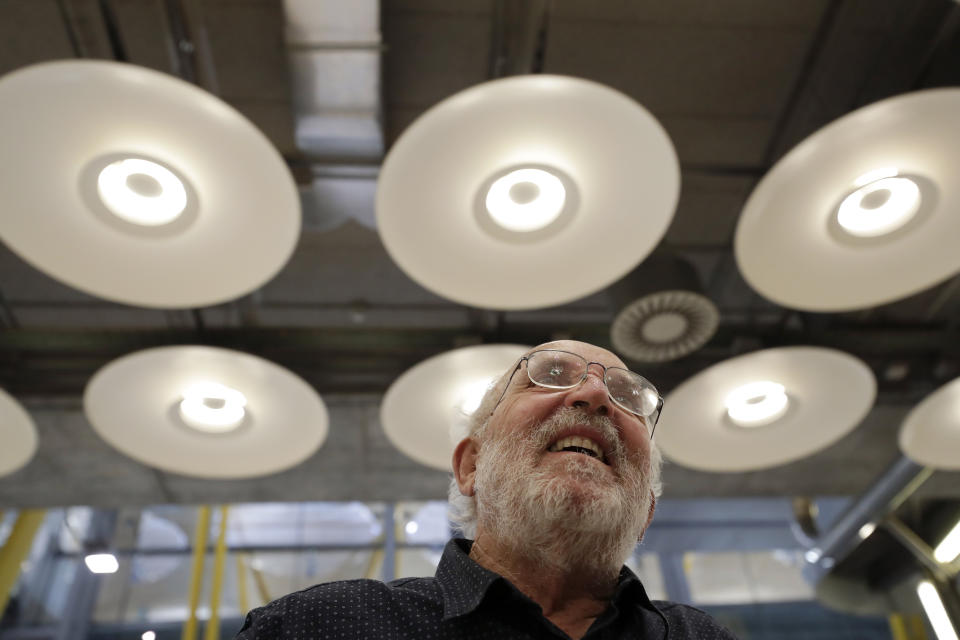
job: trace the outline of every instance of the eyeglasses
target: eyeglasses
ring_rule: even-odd
[[[604,370],[603,380],[611,401],[624,410],[644,419],[648,426],[652,438],[663,404],[663,400],[654,385],[640,375],[620,367],[609,367],[597,362],[590,362],[577,354],[560,350],[547,349],[536,351],[520,358],[494,408],[499,406],[515,374],[526,360],[527,364],[527,374],[531,382],[542,387],[554,389],[571,389],[586,381],[589,365],[597,365]]]

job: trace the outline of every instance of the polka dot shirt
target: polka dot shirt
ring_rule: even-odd
[[[542,615],[541,608],[501,576],[484,568],[469,558],[470,540],[451,540],[446,547],[434,578],[406,578],[387,583],[371,580],[352,580],[318,585],[286,596],[250,612],[235,640],[311,640],[315,639],[458,640],[554,639],[570,637]],[[733,635],[700,610],[680,604],[650,601],[636,575],[624,566],[609,607],[591,626],[584,638],[589,640],[654,639],[736,640]]]

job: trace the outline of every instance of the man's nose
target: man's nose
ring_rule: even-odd
[[[596,371],[589,369],[586,379],[579,385],[568,392],[564,401],[565,406],[576,407],[591,413],[604,416],[613,412],[607,389],[603,379],[604,373],[602,369],[597,366]]]

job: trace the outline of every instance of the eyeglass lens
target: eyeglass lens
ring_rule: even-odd
[[[543,350],[531,354],[527,359],[527,371],[530,378],[537,385],[552,388],[569,388],[577,385],[584,379],[589,363],[579,355],[557,350]],[[655,388],[641,376],[622,368],[610,367],[605,370],[604,380],[610,397],[619,405],[626,410],[645,417],[651,415],[658,407],[659,396]]]

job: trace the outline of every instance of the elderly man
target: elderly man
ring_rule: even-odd
[[[660,455],[652,438],[662,402],[655,388],[608,351],[586,343],[561,340],[532,349],[491,388],[474,414],[469,435],[455,447],[450,495],[453,517],[469,539],[448,542],[434,578],[407,578],[385,584],[368,579],[326,584],[295,593],[250,613],[237,638],[424,638],[671,638],[723,639],[734,637],[704,613],[684,605],[650,602],[638,578],[622,565],[650,523],[659,491]]]

